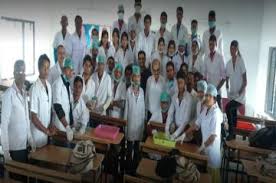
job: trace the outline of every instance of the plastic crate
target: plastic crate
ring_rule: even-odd
[[[161,132],[157,132],[157,133],[153,135],[153,140],[154,144],[164,146],[170,148],[175,148],[176,144],[176,141],[173,141],[167,138],[165,134],[166,133]]]
[[[119,132],[119,128],[117,127],[107,125],[103,125],[102,124],[98,125],[95,129],[95,135],[100,138],[114,140],[118,136]]]
[[[237,128],[238,129],[250,131],[256,131],[256,125],[252,123],[245,121],[238,120],[237,123],[236,129]]]

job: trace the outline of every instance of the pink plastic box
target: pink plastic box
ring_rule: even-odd
[[[119,132],[119,128],[117,127],[107,125],[103,125],[102,124],[98,125],[95,129],[95,135],[100,138],[108,139],[112,140],[116,139],[117,135],[118,137]]]

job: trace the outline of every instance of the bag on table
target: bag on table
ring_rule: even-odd
[[[267,149],[276,150],[276,126],[272,126],[270,127],[266,127],[259,130],[250,134],[249,141],[250,146],[255,147],[263,148]]]
[[[86,140],[88,141],[82,141],[78,142],[72,152],[69,163],[69,172],[74,174],[79,173],[85,173],[89,171],[93,168],[93,160],[96,156],[96,153],[95,146],[92,141]]]

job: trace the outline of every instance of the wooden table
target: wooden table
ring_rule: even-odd
[[[257,170],[256,163],[255,161],[241,160],[241,161],[243,165],[244,169],[248,176],[248,181],[249,183],[251,179],[250,179],[251,177],[256,179],[257,179],[258,182],[272,183],[276,183],[276,179],[274,179],[270,177],[261,175],[259,171]]]
[[[199,148],[198,146],[194,144],[186,143],[181,144],[177,143],[175,148],[179,150],[181,155],[186,157],[186,158],[190,159],[195,163],[199,165],[202,165],[207,167],[207,157],[206,155],[202,155],[197,152]],[[154,144],[152,136],[151,136],[147,138],[144,144],[142,144],[142,148],[143,152],[148,153],[153,153],[162,155],[166,155],[173,149],[162,146]]]
[[[44,163],[53,167],[58,167],[56,168],[60,169],[66,170],[67,167],[68,169],[69,161],[72,151],[72,149],[51,145],[47,145],[39,149],[32,153],[30,153],[29,157],[30,159],[38,161]],[[90,173],[92,173],[92,177],[93,182],[97,182],[99,180],[101,173],[101,168],[102,162],[104,158],[104,155],[102,154],[97,153],[96,157],[93,160],[93,168]],[[86,176],[83,178],[88,178]],[[90,179],[92,178],[88,177]]]
[[[147,180],[155,182],[161,182],[162,180],[162,178],[157,175],[156,176],[155,170],[157,165],[157,161],[146,159],[143,158],[140,162],[136,172],[138,177],[141,177]],[[200,179],[199,183],[207,183],[211,182],[211,178],[210,175],[202,173],[201,172]]]

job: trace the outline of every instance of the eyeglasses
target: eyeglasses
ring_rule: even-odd
[[[25,74],[25,71],[15,71],[15,74],[21,75]]]

